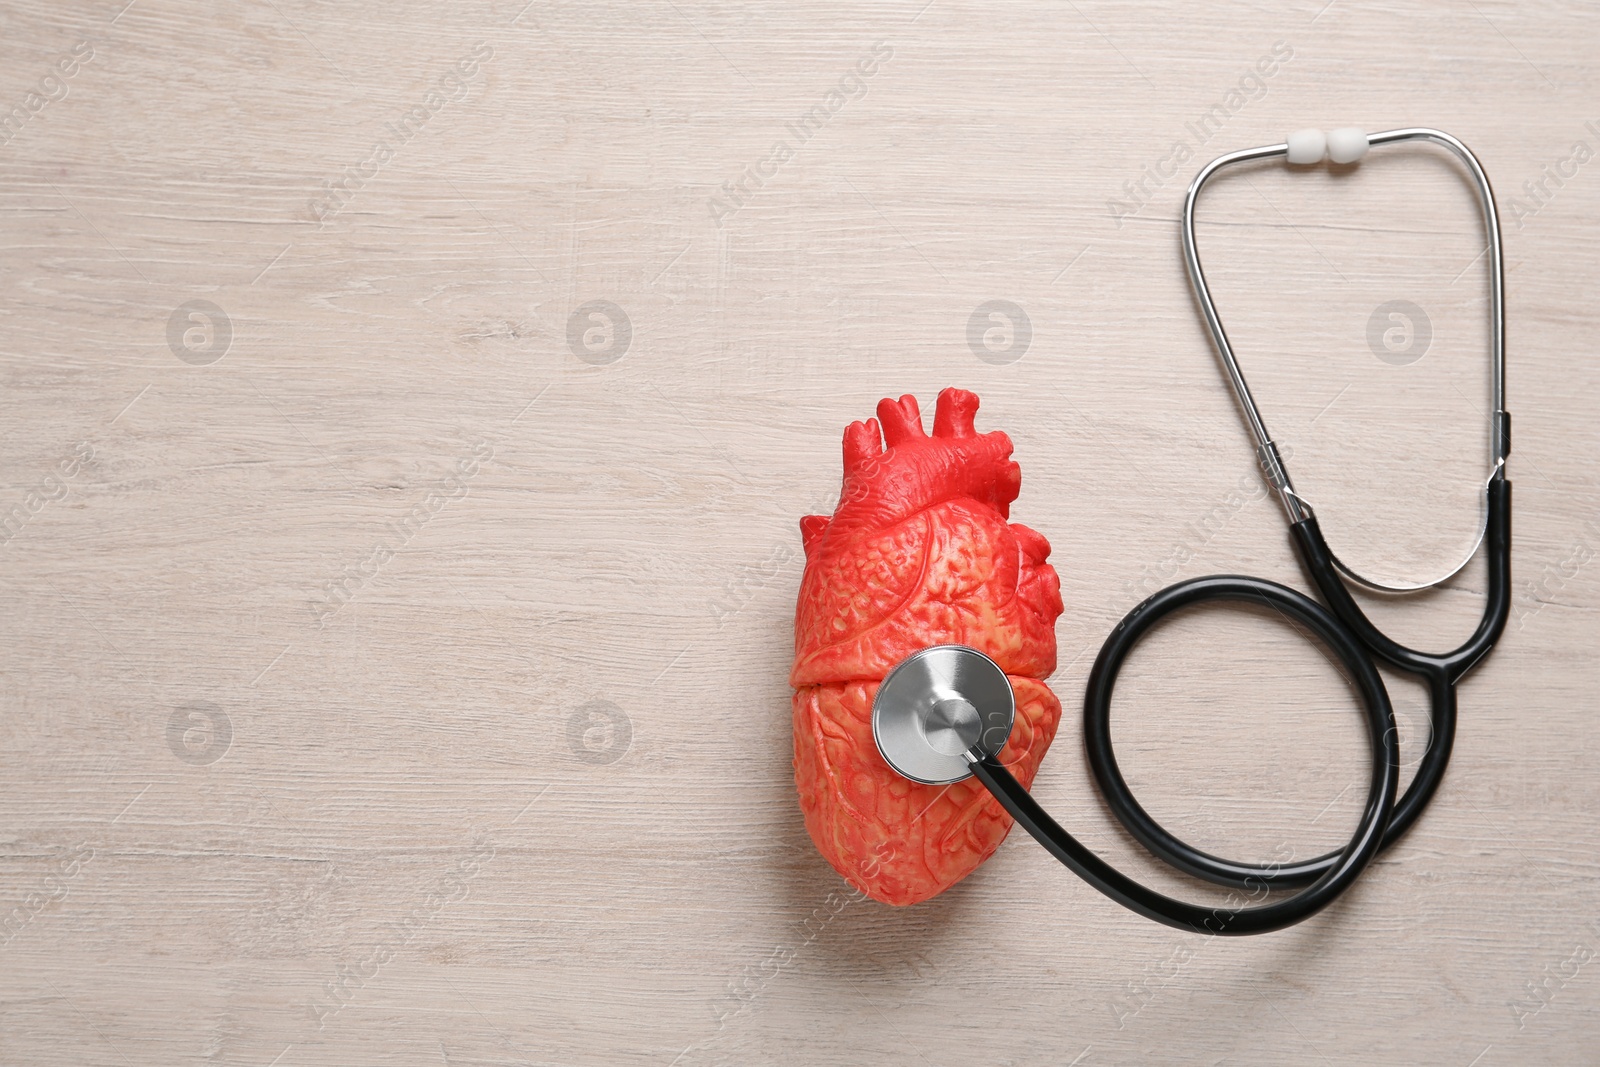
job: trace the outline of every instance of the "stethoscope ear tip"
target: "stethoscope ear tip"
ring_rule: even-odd
[[[1331,162],[1342,165],[1355,163],[1365,156],[1370,146],[1369,136],[1363,129],[1355,127],[1343,127],[1325,133],[1319,129],[1311,128],[1299,130],[1289,135],[1286,141],[1286,161],[1295,165],[1316,165],[1326,157]]]

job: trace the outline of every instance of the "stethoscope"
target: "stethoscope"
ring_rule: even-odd
[[[1501,240],[1491,186],[1476,156],[1457,139],[1437,129],[1408,128],[1367,135],[1358,130],[1300,131],[1283,143],[1223,154],[1201,170],[1188,189],[1182,220],[1183,256],[1191,284],[1255,443],[1256,454],[1287,515],[1294,545],[1327,606],[1279,583],[1246,576],[1216,575],[1179,582],[1151,596],[1130,611],[1109,634],[1088,677],[1083,719],[1087,759],[1114,817],[1150,852],[1181,871],[1258,899],[1274,888],[1301,888],[1292,897],[1252,907],[1209,907],[1180,901],[1142,886],[1095,855],[1047,815],[998,759],[1015,719],[1015,696],[1003,669],[978,650],[953,644],[924,648],[899,663],[879,687],[871,712],[875,741],[889,767],[915,781],[936,786],[975,776],[1017,822],[1057,859],[1108,897],[1155,921],[1195,932],[1240,935],[1279,930],[1314,915],[1350,887],[1371,859],[1409,830],[1437,790],[1450,757],[1456,725],[1456,685],[1493,647],[1506,625],[1510,601],[1511,486],[1504,467],[1510,448],[1510,419],[1504,408],[1504,321]],[[1425,140],[1448,149],[1467,167],[1477,189],[1488,239],[1492,397],[1490,468],[1479,538],[1463,562],[1434,581],[1402,585],[1377,583],[1354,572],[1329,549],[1311,505],[1296,492],[1242,374],[1209,291],[1196,247],[1194,213],[1201,189],[1221,170],[1235,164],[1283,156],[1289,164],[1355,164],[1371,146]],[[1215,857],[1178,839],[1140,806],[1120,772],[1110,738],[1110,704],[1120,667],[1140,639],[1160,620],[1180,609],[1215,600],[1265,607],[1308,629],[1342,665],[1362,698],[1372,758],[1370,787],[1359,825],[1344,849],[1299,862],[1258,864]],[[1457,574],[1487,541],[1489,578],[1486,608],[1474,634],[1456,650],[1439,655],[1413,650],[1387,637],[1370,621],[1343,584],[1346,578],[1381,592],[1400,593],[1435,587]],[[1396,803],[1400,761],[1392,705],[1373,658],[1425,681],[1431,697],[1430,741],[1411,784]]]

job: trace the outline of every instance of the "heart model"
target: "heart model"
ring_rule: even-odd
[[[1011,827],[1011,819],[975,778],[944,786],[922,785],[901,777],[883,761],[872,734],[871,709],[879,684],[904,657],[932,644],[962,644],[981,650],[1005,670],[1016,693],[1016,723],[1000,758],[1026,789],[1060,723],[1060,703],[1044,681],[1056,667],[1054,623],[1064,609],[1047,539],[1027,526],[1006,522],[1022,478],[1005,432],[976,433],[973,420],[980,401],[973,393],[951,388],[939,394],[931,437],[923,430],[917,400],[911,395],[879,402],[876,419],[852,423],[843,434],[843,494],[832,516],[808,515],[800,523],[806,561],[796,612],[793,713],[796,782],[807,828],[820,853],[852,885],[888,905],[909,905],[935,896],[970,873],[994,852]]]

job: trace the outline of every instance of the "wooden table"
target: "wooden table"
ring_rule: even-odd
[[[1600,607],[1594,298],[1600,279],[1600,19],[1580,3],[990,4],[811,5],[314,4],[299,0],[18,0],[0,12],[0,282],[4,774],[0,781],[0,1062],[7,1064],[692,1064],[1595,1063],[1600,1040],[1596,618]],[[788,681],[801,517],[838,493],[840,431],[884,397],[961,385],[982,395],[979,428],[1009,430],[1026,477],[1012,516],[1050,537],[1066,600],[1055,685],[1068,715],[1034,793],[1102,855],[1175,894],[1223,899],[1150,861],[1110,819],[1086,775],[1076,708],[1099,641],[1145,590],[1210,571],[1257,574],[1307,588],[1187,288],[1175,225],[1188,179],[1213,156],[1313,126],[1442,127],[1474,147],[1496,184],[1505,232],[1516,496],[1515,609],[1502,645],[1463,686],[1454,764],[1427,816],[1332,909],[1292,930],[1242,942],[1182,935],[1121,911],[1017,834],[979,872],[934,901],[902,911],[855,898],[810,845],[793,795]],[[1222,312],[1264,412],[1337,550],[1379,577],[1426,577],[1466,553],[1478,528],[1488,396],[1484,237],[1464,175],[1439,151],[1386,149],[1349,173],[1264,166],[1218,180],[1199,232]],[[1215,610],[1164,627],[1129,663],[1116,708],[1123,767],[1151,811],[1193,842],[1242,859],[1337,848],[1357,821],[1368,757],[1353,699],[1314,645],[1261,617]],[[1481,560],[1439,591],[1370,608],[1400,639],[1442,649],[1468,634],[1484,602]],[[1427,744],[1423,690],[1389,674],[1409,767]]]

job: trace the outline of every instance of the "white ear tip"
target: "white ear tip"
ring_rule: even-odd
[[[1296,131],[1287,137],[1287,161],[1291,164],[1303,165],[1319,163],[1323,159],[1327,145],[1327,140],[1321,130],[1309,128]]]
[[[1369,147],[1368,135],[1361,128],[1347,127],[1330,131],[1327,136],[1328,159],[1337,164],[1348,164],[1357,162],[1365,155]]]

